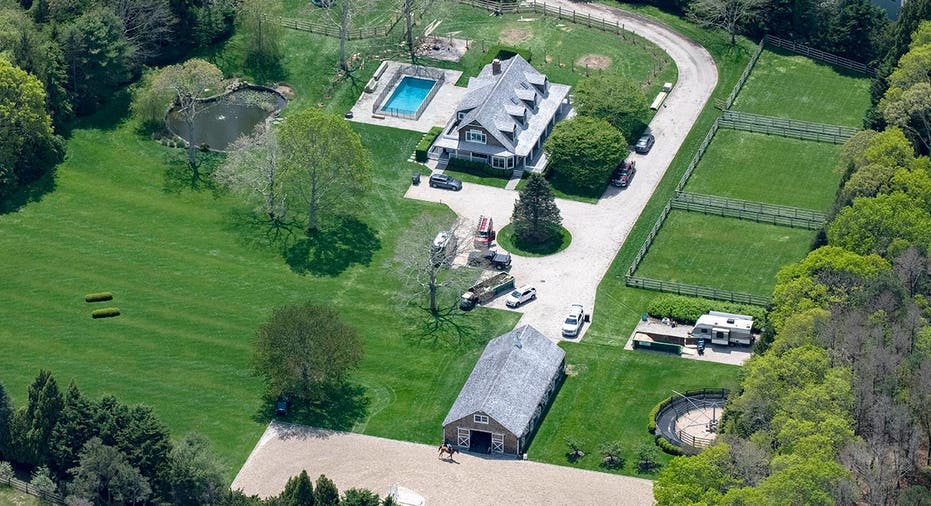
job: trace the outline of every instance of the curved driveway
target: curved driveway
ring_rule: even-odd
[[[596,205],[557,199],[564,225],[574,237],[571,245],[559,254],[538,258],[514,257],[512,271],[518,284],[532,284],[538,289],[538,299],[519,309],[524,315],[518,324],[531,324],[553,340],[559,340],[561,320],[569,304],[582,303],[588,313],[593,311],[597,287],[716,86],[718,78],[713,58],[705,49],[666,26],[635,14],[604,5],[572,2],[568,0],[548,0],[547,4],[620,22],[627,29],[653,42],[669,54],[678,67],[678,80],[664,105],[649,124],[656,138],[656,144],[648,155],[631,154],[630,159],[635,160],[638,170],[629,189],[621,190],[610,187]],[[459,193],[432,189],[425,184],[410,187],[405,197],[444,203],[470,223],[481,214],[492,215],[498,230],[509,222],[517,192],[467,183]],[[490,303],[489,307],[504,308],[503,296]],[[593,321],[599,312],[611,309],[600,307],[593,312]]]

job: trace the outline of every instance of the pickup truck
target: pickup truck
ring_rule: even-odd
[[[500,294],[508,292],[514,288],[515,282],[514,277],[507,273],[502,272],[480,281],[467,290],[461,297],[459,305],[460,309],[466,311],[470,310],[478,304],[488,302]]]
[[[511,264],[511,257],[510,253],[489,249],[470,252],[468,260],[468,265],[476,267],[485,267],[490,266],[498,270],[505,270],[509,268]]]

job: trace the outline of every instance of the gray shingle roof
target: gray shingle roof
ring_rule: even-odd
[[[522,437],[528,430],[529,423],[544,396],[551,381],[558,372],[565,356],[565,352],[534,328],[528,325],[524,325],[489,342],[445,419],[443,426],[477,412],[486,414],[518,437]]]

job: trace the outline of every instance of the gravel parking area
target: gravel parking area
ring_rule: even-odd
[[[399,484],[415,491],[424,497],[427,505],[542,505],[643,505],[652,503],[652,482],[648,480],[519,460],[487,457],[461,453],[456,454],[453,461],[438,458],[438,447],[272,422],[232,484],[232,488],[264,497],[281,493],[288,478],[306,469],[313,479],[325,473],[341,491],[354,487],[368,488],[384,496],[392,484]]]
[[[636,161],[638,171],[630,187],[624,190],[609,187],[596,205],[558,199],[557,204],[573,240],[568,248],[555,255],[531,258],[513,256],[512,272],[518,285],[531,284],[537,288],[539,298],[516,310],[524,314],[518,325],[530,324],[554,341],[560,340],[561,322],[570,304],[579,303],[597,320],[599,308],[593,308],[597,287],[717,84],[717,71],[710,54],[692,41],[662,25],[637,15],[597,4],[585,4],[557,0],[565,8],[617,20],[630,30],[654,42],[669,54],[678,67],[679,79],[665,103],[649,125],[657,143],[648,155],[632,154],[629,159]],[[513,191],[466,183],[461,191],[455,192],[430,188],[425,181],[419,186],[411,186],[404,197],[444,203],[470,224],[481,214],[491,215],[499,231],[509,222],[517,192]],[[503,296],[488,305],[497,308],[505,308]],[[576,340],[584,337],[588,324]]]

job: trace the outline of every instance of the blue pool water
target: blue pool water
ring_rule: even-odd
[[[436,82],[436,81],[428,79],[424,79],[406,76],[399,83],[389,99],[382,107],[383,110],[404,114],[415,114],[422,103]]]

